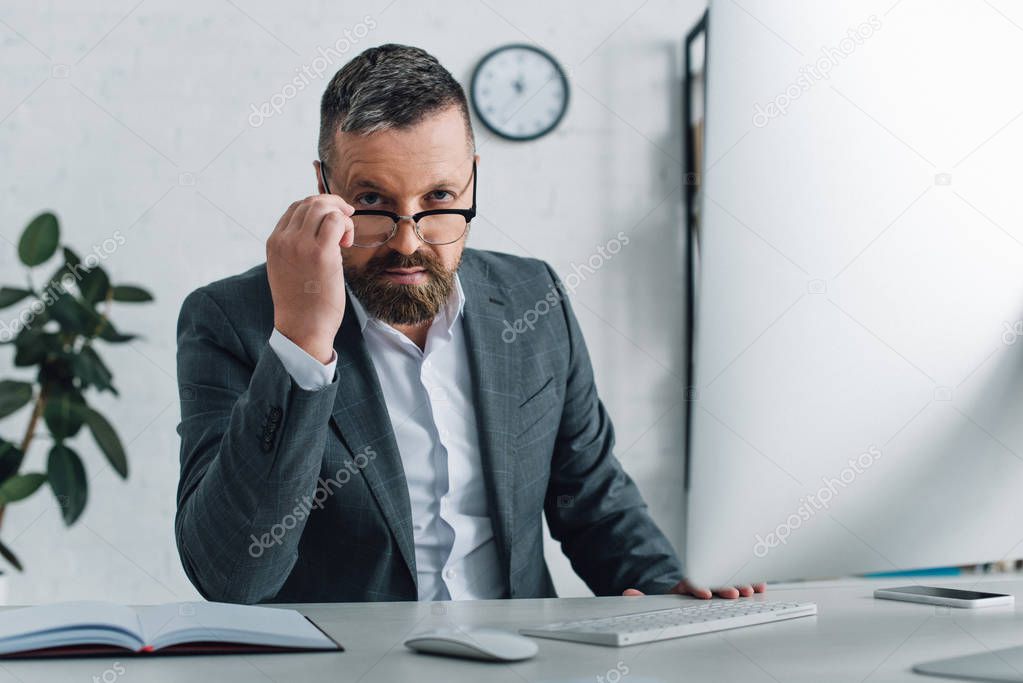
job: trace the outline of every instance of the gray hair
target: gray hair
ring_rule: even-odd
[[[339,70],[328,85],[321,100],[321,121],[318,147],[319,159],[330,164],[334,138],[337,131],[362,133],[366,134],[391,128],[406,128],[417,124],[426,116],[451,106],[458,106],[464,116],[470,149],[475,147],[465,91],[449,71],[434,57],[420,48],[396,44],[387,44],[365,50]]]

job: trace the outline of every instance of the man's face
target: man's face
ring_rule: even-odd
[[[430,209],[468,209],[472,203],[472,165],[475,161],[460,108],[453,106],[427,117],[415,126],[405,129],[388,129],[369,134],[339,132],[335,137],[333,160],[326,170],[331,191],[338,194],[356,209],[384,210],[407,216]],[[342,248],[346,282],[371,315],[391,324],[418,325],[431,321],[449,297],[454,286],[454,275],[461,258],[468,232],[454,243],[443,245],[426,244],[416,235],[412,221],[402,220],[393,238],[381,246],[368,248],[356,247]]]

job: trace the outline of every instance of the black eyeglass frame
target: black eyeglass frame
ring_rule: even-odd
[[[424,243],[439,246],[455,243],[464,236],[471,221],[476,216],[477,208],[476,194],[477,188],[477,165],[473,159],[471,180],[472,184],[472,206],[468,209],[435,209],[422,211],[411,215],[401,215],[394,212],[383,210],[357,210],[353,212],[352,217],[363,216],[382,216],[391,218],[393,224],[391,233],[386,239],[376,244],[368,245],[353,244],[353,246],[361,248],[372,248],[380,246],[390,241],[397,233],[399,221],[407,219],[412,220],[416,236]],[[458,237],[452,240],[444,242],[436,242],[428,241],[422,234],[419,227],[419,220],[432,215],[461,215],[465,220],[466,226]],[[329,195],[331,192],[325,174],[325,164],[321,159],[319,165],[320,175],[324,188]]]

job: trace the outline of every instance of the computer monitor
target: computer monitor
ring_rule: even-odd
[[[702,585],[838,576],[1023,558],[1023,94],[1016,71],[1023,62],[1022,13],[1011,7],[959,2],[800,2],[712,0],[707,21],[705,90],[706,124],[701,180],[688,443],[686,535],[683,556],[688,577]]]

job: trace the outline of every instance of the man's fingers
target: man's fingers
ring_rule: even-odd
[[[292,203],[281,217],[274,229],[274,232],[279,233],[285,230],[288,226],[293,215],[302,202],[297,201]]]
[[[354,208],[337,195],[327,194],[318,195],[312,195],[292,204],[279,222],[277,230],[286,231],[311,228],[315,231],[324,215],[332,211],[338,211],[349,218],[354,212]],[[318,216],[315,224],[309,225],[311,212]]]
[[[300,232],[312,205],[307,202],[301,202],[295,209],[287,225],[283,228],[282,233],[291,237],[295,233]]]
[[[330,202],[343,212],[346,216],[351,216],[354,211],[354,208],[338,195],[330,193],[326,194],[314,195],[308,199],[324,199]]]
[[[317,240],[324,244],[329,243],[336,245],[343,241],[346,233],[354,233],[354,222],[350,217],[337,210],[330,211],[323,215],[316,233]]]
[[[355,209],[352,205],[348,204],[345,200],[340,197],[336,195],[332,195],[339,201],[340,207],[345,215],[350,216],[354,213]]]
[[[338,245],[342,240],[345,233],[350,227],[351,219],[343,214],[339,211],[334,211],[325,215],[322,219],[315,238],[321,247],[325,247],[329,245]]]
[[[629,588],[625,590],[622,595],[625,596],[644,596],[645,594],[638,590]]]
[[[680,584],[684,587],[685,593],[689,594],[701,599],[711,599],[713,596],[713,592],[705,588],[693,586],[686,579]]]
[[[354,246],[355,232],[354,220],[349,215],[344,217],[345,228],[340,238],[339,243],[341,247],[348,248]]]
[[[687,580],[683,580],[673,587],[670,592],[682,595],[690,595],[702,599],[709,599],[713,597],[712,592],[706,589],[692,586]]]
[[[332,206],[342,211],[345,215],[350,216],[354,213],[354,208],[338,195],[331,193],[320,194],[310,195],[301,201],[304,203],[327,202]]]
[[[718,588],[711,590],[694,586],[684,579],[674,587],[669,592],[684,595],[689,595],[702,599],[710,599],[716,596],[726,599],[735,599],[741,597],[749,597],[757,593],[762,593],[766,591],[766,583],[760,583]]]
[[[326,216],[339,213],[340,209],[335,203],[326,199],[327,195],[320,195],[317,199],[309,203],[308,211],[303,215],[301,228],[300,229],[302,233],[314,237],[318,235],[319,229],[322,222]]]

